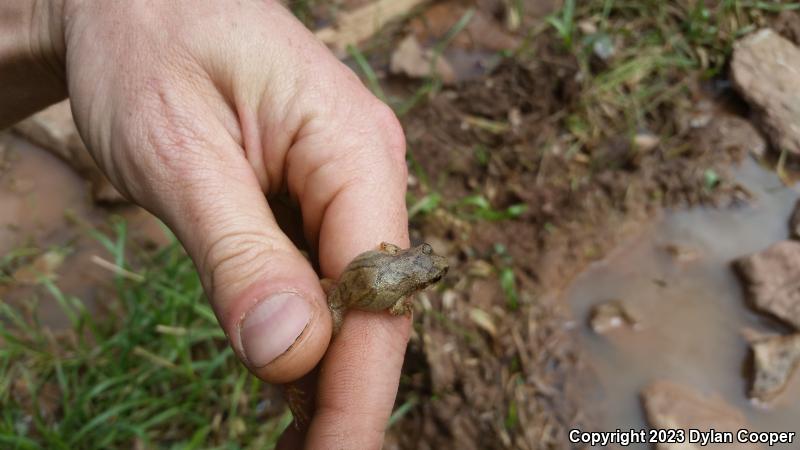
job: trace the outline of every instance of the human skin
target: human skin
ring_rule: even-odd
[[[353,257],[386,241],[408,247],[405,193],[407,174],[403,133],[393,113],[366,90],[362,83],[277,2],[248,0],[161,0],[117,1],[95,0],[14,0],[0,5],[0,128],[69,95],[78,129],[96,161],[119,191],[163,220],[178,237],[195,264],[212,306],[237,355],[252,372],[268,383],[287,383],[320,368],[303,382],[317,388],[316,409],[306,430],[289,429],[280,442],[283,448],[379,448],[396,393],[410,325],[409,317],[356,311],[349,312],[339,335],[331,342],[331,319],[317,273],[280,227],[266,199],[285,194],[300,206],[303,235],[318,258],[321,276],[335,279]]]

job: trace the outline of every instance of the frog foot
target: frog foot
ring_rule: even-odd
[[[410,298],[404,298],[397,301],[389,310],[390,314],[398,316],[401,315],[405,315],[411,313],[413,310],[413,303]]]
[[[393,244],[385,242],[380,243],[380,251],[391,255],[395,255],[399,253],[401,251],[400,247],[397,246]]]

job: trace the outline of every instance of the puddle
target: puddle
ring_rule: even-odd
[[[598,429],[608,430],[646,427],[639,392],[653,381],[663,379],[683,384],[703,393],[716,393],[745,414],[752,430],[760,431],[797,431],[800,414],[800,375],[795,374],[787,390],[770,409],[762,409],[750,403],[746,395],[749,385],[747,371],[748,345],[741,331],[746,328],[768,332],[786,332],[785,327],[747,309],[740,282],[730,267],[730,262],[737,257],[759,250],[788,237],[788,219],[800,190],[783,186],[773,173],[748,160],[738,171],[740,180],[754,195],[753,204],[724,210],[696,209],[671,213],[636,239],[623,245],[608,258],[592,265],[578,277],[566,293],[580,328],[579,338],[600,385],[596,412],[603,422]],[[622,301],[640,322],[639,329],[617,329],[603,336],[592,333],[587,323],[592,305],[615,299]],[[677,257],[665,249],[665,245],[675,245],[697,255],[694,259]],[[780,448],[800,448],[800,443],[796,443]]]
[[[82,222],[98,226],[106,223],[112,212],[93,205],[86,183],[59,159],[47,152],[21,139],[10,137],[8,146],[7,167],[0,172],[0,258],[19,248],[28,247],[44,251],[56,248],[67,248],[68,252],[63,262],[56,270],[56,283],[63,292],[83,299],[90,311],[100,311],[113,279],[113,274],[91,262],[94,255],[107,259],[111,258],[101,244],[67,219],[67,211]],[[35,297],[40,301],[38,313],[43,324],[55,329],[67,327],[69,322],[53,298],[39,287],[22,285],[0,286],[0,299],[19,306]],[[168,242],[158,222],[149,214],[137,207],[127,206],[112,211],[127,219],[130,239],[142,244],[162,245]]]

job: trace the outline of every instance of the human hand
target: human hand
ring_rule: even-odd
[[[286,192],[301,207],[303,234],[318,255],[322,275],[335,279],[353,257],[386,241],[408,246],[405,192],[407,174],[403,133],[393,113],[365,89],[362,83],[277,2],[212,0],[111,2],[88,0],[64,0],[62,41],[55,40],[65,58],[66,77],[74,115],[81,134],[102,170],[123,194],[161,218],[179,238],[196,265],[215,312],[237,355],[254,374],[271,383],[285,383],[306,374],[320,362],[316,408],[305,437],[307,446],[314,448],[379,448],[396,392],[409,329],[409,318],[353,311],[330,347],[331,319],[316,272],[279,226],[266,198]],[[299,446],[301,435],[289,435],[282,443]]]

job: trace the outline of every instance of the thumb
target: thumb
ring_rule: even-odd
[[[311,370],[320,360],[331,338],[331,318],[318,277],[311,265],[279,227],[269,207],[253,169],[242,155],[241,148],[232,140],[216,139],[183,139],[180,145],[203,147],[171,150],[160,161],[166,164],[171,178],[167,195],[157,196],[161,205],[154,209],[175,233],[195,263],[216,315],[236,353],[253,373],[267,382],[284,383],[298,378]],[[225,133],[210,133],[221,137]]]

